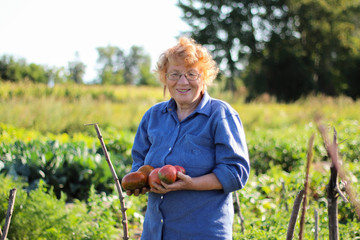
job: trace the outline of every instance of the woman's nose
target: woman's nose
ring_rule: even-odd
[[[182,74],[179,80],[178,79],[178,83],[186,84],[189,83],[189,82],[185,76],[185,74]]]

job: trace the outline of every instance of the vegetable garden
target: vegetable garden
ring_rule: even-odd
[[[131,169],[131,147],[137,126],[144,112],[154,103],[165,100],[161,88],[60,85],[53,88],[42,85],[0,83],[0,229],[5,224],[10,189],[17,188],[16,199],[7,239],[121,239],[123,234],[120,203],[112,175],[94,129],[84,125],[90,123],[98,123],[101,128],[106,146],[117,174],[120,179]],[[305,239],[314,239],[316,233],[319,239],[329,239],[327,187],[330,177],[331,161],[315,120],[315,116],[321,116],[321,122],[331,137],[334,127],[337,131],[338,151],[347,174],[347,183],[339,177],[339,189],[344,191],[350,185],[356,194],[360,194],[360,147],[360,102],[343,97],[333,98],[322,96],[310,97],[287,105],[263,99],[245,104],[242,98],[230,93],[221,93],[214,88],[209,90],[212,96],[228,101],[239,113],[244,125],[251,159],[251,176],[245,188],[237,192],[240,204],[234,203],[236,210],[239,206],[243,220],[235,213],[234,226],[234,239],[285,239],[296,196],[304,188],[310,137],[314,134],[313,155],[309,170],[306,212],[303,233]],[[344,192],[344,199],[338,196],[338,223],[340,239],[360,239],[360,222],[353,202],[349,201],[349,196]],[[130,239],[138,239],[141,233],[141,227],[146,209],[146,195],[139,197],[125,196]],[[294,239],[300,234],[300,216],[295,225]]]

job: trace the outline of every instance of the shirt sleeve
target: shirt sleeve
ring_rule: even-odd
[[[238,190],[244,187],[249,177],[250,169],[248,150],[246,143],[245,135],[241,121],[238,115],[234,113],[225,116],[217,122],[215,134],[216,162],[216,166],[213,171],[219,180],[223,187],[223,191],[227,193]]]
[[[144,163],[146,155],[150,148],[151,144],[148,138],[147,128],[148,124],[148,118],[149,112],[146,112],[143,117],[138,127],[135,137],[132,149],[132,156],[133,160],[131,172],[137,171]]]

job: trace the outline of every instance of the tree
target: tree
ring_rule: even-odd
[[[4,55],[0,61],[0,79],[13,82],[30,81],[36,83],[43,83],[47,84],[52,71],[41,65],[33,63],[27,64],[27,62],[23,59],[16,60],[13,56],[8,56]]]
[[[99,55],[98,62],[101,66],[100,71],[100,75],[101,83],[106,84],[124,84],[137,85],[135,84],[144,85],[152,85],[157,84],[154,75],[150,72],[151,63],[150,56],[146,54],[143,48],[136,46],[132,46],[128,54],[126,56],[125,52],[117,47],[111,46],[106,47],[101,47],[97,48]]]
[[[47,84],[49,80],[48,73],[48,72],[43,66],[32,63],[31,63],[28,65],[25,64],[23,68],[24,72],[23,73],[22,79],[26,79],[31,81],[35,83],[42,83]]]
[[[0,64],[0,79],[7,81],[16,82],[22,81],[23,79],[24,66],[26,65],[25,60],[15,61],[14,57],[5,55],[1,57]]]
[[[69,79],[74,82],[78,84],[82,84],[83,82],[83,77],[85,73],[86,66],[80,61],[79,54],[77,51],[75,54],[75,60],[71,62],[68,63],[69,75]]]
[[[184,12],[184,19],[192,28],[192,37],[200,43],[204,44],[213,52],[216,59],[227,77],[226,89],[234,90],[236,77],[241,76],[253,97],[265,92],[273,94],[282,100],[288,101],[295,100],[302,95],[311,92],[337,95],[348,92],[349,86],[344,72],[346,68],[341,64],[347,64],[347,60],[359,56],[360,48],[359,20],[360,12],[360,2],[355,0],[320,1],[316,0],[279,0],[269,1],[265,0],[251,1],[219,0],[221,1],[179,0],[178,5]],[[359,74],[354,69],[353,74]]]
[[[159,86],[159,83],[157,79],[153,73],[151,71],[151,60],[150,56],[145,56],[142,63],[140,64],[139,69],[140,81],[139,79],[138,85]]]
[[[97,61],[97,62],[100,66],[100,70],[99,74],[100,78],[100,82],[103,84],[123,84],[124,82],[122,75],[123,75],[122,72],[124,68],[124,63],[125,59],[124,52],[120,49],[118,47],[112,46],[109,46],[105,47],[98,47],[97,50],[99,55]]]

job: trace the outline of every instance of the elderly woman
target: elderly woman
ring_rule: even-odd
[[[186,175],[178,172],[178,180],[172,184],[161,183],[150,189],[148,197],[148,204],[143,227],[142,239],[196,240],[207,239],[232,239],[232,226],[234,214],[232,192],[243,188],[248,179],[250,168],[248,152],[243,127],[238,114],[231,106],[223,101],[212,98],[206,91],[207,87],[216,77],[218,73],[218,68],[212,57],[206,49],[191,39],[182,36],[177,45],[167,50],[160,56],[156,70],[161,81],[164,85],[164,94],[167,88],[171,96],[169,101],[159,103],[150,108],[144,115],[138,128],[132,150],[133,163],[131,171],[135,171],[140,167],[146,164],[158,168],[168,164],[173,165],[180,165],[186,169]],[[146,193],[147,189],[139,189],[133,192],[127,191],[128,195],[137,195]]]

